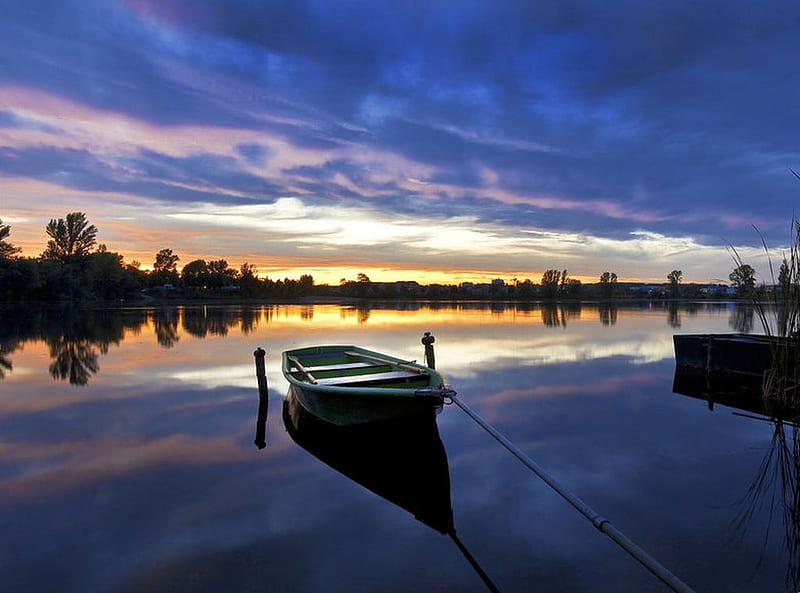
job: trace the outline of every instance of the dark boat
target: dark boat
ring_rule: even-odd
[[[765,372],[771,368],[774,350],[779,343],[777,338],[763,335],[739,334],[678,334],[673,336],[673,342],[676,365],[701,372],[721,375],[725,374],[738,376],[743,380],[760,382]]]

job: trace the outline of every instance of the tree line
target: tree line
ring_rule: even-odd
[[[313,286],[313,278],[306,274],[298,280],[286,279],[276,281],[258,278],[255,266],[246,262],[237,270],[230,267],[225,259],[207,261],[198,259],[189,262],[178,272],[179,256],[166,247],[155,254],[152,270],[143,270],[137,261],[126,263],[122,254],[108,250],[107,245],[97,242],[98,230],[83,212],[71,212],[63,218],[51,219],[45,228],[48,239],[45,249],[38,257],[20,257],[21,249],[10,241],[11,227],[0,219],[0,301],[37,300],[92,300],[105,301],[177,296],[185,297],[234,294],[245,297],[284,297],[291,298],[308,294]]]
[[[512,298],[521,300],[637,297],[648,298],[701,298],[729,296],[720,289],[709,296],[707,288],[694,284],[682,285],[682,270],[674,270],[668,274],[664,291],[622,291],[615,272],[603,271],[596,284],[585,285],[570,276],[567,269],[547,269],[538,284],[527,279],[513,284],[493,283],[483,292],[469,285],[451,286],[438,285],[407,287],[402,283],[374,283],[362,272],[355,281],[341,280],[339,287],[315,286],[312,275],[303,275],[298,279],[272,280],[258,277],[255,266],[245,261],[238,270],[230,267],[225,259],[210,260],[196,259],[187,263],[178,271],[179,256],[166,247],[155,254],[152,270],[142,270],[140,262],[125,262],[122,254],[109,250],[105,244],[97,243],[98,230],[83,212],[71,212],[63,218],[51,219],[44,229],[48,239],[45,250],[36,258],[20,257],[21,249],[10,241],[11,227],[0,220],[0,301],[35,300],[123,300],[154,297],[206,298],[213,295],[249,298],[294,298],[311,295],[320,296],[336,295],[386,298],[409,297],[440,298]],[[756,291],[755,269],[741,262],[729,276],[737,297],[752,297]]]

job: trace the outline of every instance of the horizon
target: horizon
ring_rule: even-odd
[[[496,278],[538,281],[545,269],[567,270],[573,279],[592,279],[609,270],[622,281],[661,282],[676,268],[688,283],[716,283],[736,266],[731,250],[756,269],[758,281],[769,280],[769,261],[791,245],[791,224],[800,194],[800,153],[789,125],[800,82],[786,67],[800,48],[792,3],[768,0],[756,10],[715,0],[702,6],[661,1],[646,4],[532,3],[526,1],[419,4],[276,2],[152,0],[43,0],[38,9],[13,1],[0,24],[0,47],[6,63],[0,74],[0,219],[11,227],[10,241],[34,258],[44,250],[48,220],[84,211],[108,249],[148,267],[160,249],[171,248],[183,264],[198,259],[225,259],[235,269],[247,261],[268,277],[312,276],[326,285],[364,273],[375,281],[480,282]]]

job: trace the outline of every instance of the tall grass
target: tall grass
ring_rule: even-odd
[[[800,390],[798,386],[800,371],[800,219],[793,215],[791,223],[791,238],[788,250],[782,254],[776,277],[773,258],[764,239],[760,234],[762,245],[767,255],[772,283],[772,290],[765,289],[755,291],[753,297],[753,306],[760,321],[765,335],[769,337],[772,351],[772,364],[763,379],[763,395],[767,408],[776,407],[784,411],[800,405]],[[738,266],[744,265],[741,258],[734,248],[730,248]]]
[[[773,290],[754,291],[753,304],[765,333],[770,338],[772,366],[765,372],[762,385],[765,410],[771,416],[775,426],[772,445],[760,468],[759,474],[748,494],[751,503],[764,502],[769,510],[770,524],[774,515],[782,518],[784,525],[784,542],[789,553],[789,564],[787,572],[787,584],[795,591],[800,585],[800,389],[797,382],[800,377],[800,219],[793,215],[791,223],[791,238],[788,250],[782,254],[776,276],[772,257],[764,239],[760,234],[763,247],[767,255]],[[742,517],[746,524],[754,510],[754,505]],[[743,265],[739,254],[732,249],[737,265]]]

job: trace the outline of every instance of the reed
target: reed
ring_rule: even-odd
[[[772,358],[772,365],[763,377],[763,397],[768,410],[773,407],[784,411],[800,406],[800,389],[798,389],[798,379],[800,375],[800,352],[800,219],[793,215],[791,223],[791,238],[788,250],[781,255],[777,276],[772,255],[764,239],[760,234],[762,245],[766,253],[772,282],[772,290],[756,290],[752,296],[754,309],[761,323],[765,335],[770,338]],[[744,265],[741,258],[734,248],[730,248],[738,266]]]

